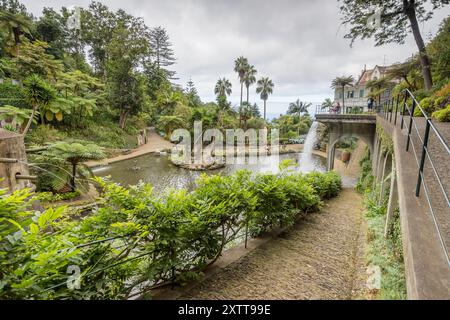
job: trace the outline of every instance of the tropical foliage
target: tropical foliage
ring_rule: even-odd
[[[325,198],[337,195],[341,184],[339,176],[334,173],[304,175],[283,170],[279,175],[265,174],[253,175],[246,170],[230,176],[202,176],[197,182],[198,187],[191,193],[181,190],[169,190],[162,196],[155,196],[150,185],[142,184],[128,188],[97,179],[103,200],[92,214],[78,221],[69,218],[69,214],[77,214],[64,207],[37,213],[29,209],[34,199],[26,189],[7,195],[3,189],[0,193],[0,299],[120,299],[143,294],[153,287],[164,284],[181,283],[197,278],[203,269],[218,258],[227,244],[243,237],[246,229],[256,236],[278,225],[288,226],[293,224],[299,215],[317,210],[321,205],[321,197]]]
[[[273,93],[274,85],[272,81],[267,77],[263,77],[257,81],[257,87],[256,92],[260,94],[260,98],[263,100],[264,104],[264,114],[263,118],[266,119],[266,105],[269,95]]]
[[[342,108],[346,107],[345,106],[345,88],[346,86],[350,86],[353,84],[354,80],[353,76],[340,76],[342,77],[337,77],[332,81],[331,88],[336,89],[341,89],[342,95]]]
[[[430,65],[430,61],[423,38],[421,34],[419,24],[432,18],[435,10],[443,7],[449,4],[448,0],[416,0],[394,1],[385,1],[381,2],[376,0],[367,1],[351,0],[341,0],[340,10],[343,16],[343,22],[351,27],[345,37],[354,41],[359,38],[364,39],[373,37],[377,46],[390,43],[394,43],[403,44],[408,34],[412,31],[419,52],[419,56],[425,88],[428,90],[432,89],[433,83]],[[378,25],[374,25],[370,23],[372,18],[379,19]]]
[[[366,259],[368,264],[379,266],[381,270],[381,285],[380,289],[372,293],[376,298],[385,300],[388,299],[406,299],[406,286],[402,243],[399,212],[397,210],[393,219],[392,228],[386,238],[385,232],[387,205],[387,201],[389,190],[386,190],[386,195],[383,195],[380,202],[380,187],[375,183],[372,171],[372,162],[367,149],[364,156],[360,161],[361,171],[356,189],[364,195],[364,200],[366,208],[366,218],[368,226],[367,247],[367,252]],[[388,139],[384,139],[382,134],[383,142],[383,149],[390,149]]]
[[[395,1],[386,1],[382,3],[374,1],[341,0],[340,10],[343,16],[343,22],[351,27],[345,37],[354,41],[358,39],[374,38],[377,46],[390,43],[396,43],[403,44],[407,35],[412,31],[419,52],[403,62],[396,63],[387,69],[386,76],[368,83],[372,90],[371,95],[374,99],[380,100],[381,94],[395,85],[393,92],[394,95],[405,89],[410,90],[426,111],[428,115],[439,121],[449,121],[450,107],[441,101],[450,99],[448,96],[442,97],[442,92],[450,81],[450,35],[450,17],[444,19],[436,36],[427,43],[423,39],[419,26],[421,22],[427,21],[433,17],[435,11],[449,4],[448,0],[432,1],[423,0]],[[377,26],[370,22],[377,22],[372,18],[379,19],[381,25]],[[333,87],[338,88],[343,86],[336,83]],[[415,116],[422,116],[419,112]],[[438,100],[436,106],[434,100]]]
[[[299,117],[302,113],[304,114],[308,114],[308,108],[312,106],[312,103],[309,103],[303,102],[298,99],[296,101],[289,104],[289,108],[287,114],[293,115],[294,114],[298,114]]]

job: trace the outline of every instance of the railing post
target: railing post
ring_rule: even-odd
[[[399,93],[397,96],[395,109],[394,124],[396,127],[397,119],[398,108],[399,102]]]
[[[430,121],[428,118],[426,121],[426,125],[423,143],[423,147],[422,152],[420,165],[419,169],[418,180],[416,188],[416,197],[420,196],[420,191],[424,166],[427,149],[428,142],[429,138],[430,125]]]
[[[411,138],[411,133],[412,129],[413,119],[415,108],[415,99],[412,99],[412,106],[410,114],[410,118],[408,130],[407,143],[406,147],[406,151],[410,150],[409,149],[410,142]]]
[[[387,100],[386,102],[385,100],[385,104],[386,112],[385,118],[388,122],[389,116],[389,100]]]
[[[425,128],[425,134],[423,138],[422,157],[420,160],[419,175],[417,179],[416,193],[416,197],[418,197],[420,193],[420,186],[422,183],[423,168],[425,165],[425,157],[427,152],[428,152],[427,148],[428,144],[428,138],[430,135],[430,120],[427,119],[427,124]]]
[[[405,95],[402,111],[401,127],[401,130],[403,130],[404,122],[404,117],[406,106],[407,98],[407,94],[405,91]]]
[[[390,103],[390,118],[389,120],[391,124],[392,121],[392,117],[394,102],[394,98],[391,98]]]

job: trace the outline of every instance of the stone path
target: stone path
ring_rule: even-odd
[[[266,243],[227,267],[203,281],[182,296],[181,299],[348,299],[357,297],[362,294],[364,279],[364,268],[363,245],[365,241],[362,201],[361,196],[352,189],[344,189],[338,197],[329,201],[320,213],[311,214],[301,220],[293,227],[275,239]]]
[[[148,143],[140,146],[135,149],[131,152],[127,154],[117,156],[112,158],[104,159],[97,161],[89,161],[84,163],[89,167],[93,167],[100,166],[137,157],[143,155],[153,152],[157,151],[161,151],[165,149],[171,149],[173,145],[172,143],[166,140],[154,131],[150,131],[148,135]]]

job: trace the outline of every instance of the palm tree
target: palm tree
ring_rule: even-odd
[[[247,104],[249,104],[249,87],[256,82],[256,77],[257,71],[253,65],[249,66],[245,73],[244,78],[244,82],[246,87],[247,93]]]
[[[323,109],[328,109],[332,108],[333,103],[331,99],[330,98],[326,98],[324,101],[325,102],[322,102],[321,107],[322,111]]]
[[[58,158],[61,162],[65,162],[71,165],[72,171],[70,176],[70,180],[69,184],[72,192],[76,189],[75,181],[77,173],[77,166],[84,161],[101,159],[105,157],[105,155],[102,148],[97,145],[91,143],[87,144],[75,142],[76,143],[61,142],[57,142],[49,147],[47,150],[42,153],[42,156],[47,157],[54,160]]]
[[[240,99],[240,107],[242,106],[243,96],[243,89],[244,77],[249,65],[247,58],[240,56],[235,60],[235,64],[234,71],[238,73],[238,75],[240,82],[241,86]],[[240,121],[241,124],[241,118],[239,121]]]
[[[185,125],[185,120],[179,116],[175,115],[170,115],[172,116],[161,116],[159,119],[159,123],[164,130],[167,139],[168,138],[169,139],[171,134],[175,129],[179,128],[183,128]]]
[[[243,102],[242,106],[241,106],[239,111],[242,116],[241,116],[244,123],[244,130],[247,130],[247,123],[248,119],[252,117],[253,110],[251,109],[253,108],[249,103],[245,102]]]
[[[288,112],[286,113],[291,114],[298,114],[299,118],[301,114],[302,113],[308,113],[308,108],[312,106],[312,103],[307,103],[303,102],[298,99],[294,102],[290,103]]]
[[[22,127],[23,124],[29,120],[32,112],[32,110],[19,108],[13,106],[7,105],[3,105],[0,109],[0,123],[5,120],[5,125],[17,130]],[[33,118],[33,122],[37,122],[34,120]],[[0,126],[1,128],[1,123]]]
[[[32,25],[31,21],[27,18],[21,14],[16,14],[6,11],[2,10],[0,13],[0,29],[6,33],[8,39],[12,40],[16,49],[16,55],[19,56],[19,49],[18,45],[20,44],[20,36],[23,34],[30,34]]]
[[[32,107],[32,112],[27,124],[22,135],[26,135],[34,119],[36,113],[39,108],[44,108],[53,102],[56,98],[56,91],[37,75],[32,75],[25,79],[23,83],[25,91],[25,96],[27,101]]]
[[[264,77],[257,81],[257,87],[256,92],[259,93],[261,98],[264,102],[264,120],[266,120],[266,102],[267,100],[269,95],[273,93],[274,84],[273,83],[268,77]]]
[[[381,94],[386,91],[389,87],[390,82],[389,79],[385,78],[381,78],[379,79],[375,79],[367,81],[366,85],[366,89],[367,88],[371,90],[371,95],[374,97],[378,97],[378,105],[382,104],[381,103]]]
[[[417,58],[412,58],[403,63],[398,63],[390,67],[387,71],[387,77],[391,80],[400,79],[404,80],[408,87],[412,89],[413,91],[417,89],[414,83],[411,83],[410,79],[408,77],[413,70],[418,68],[420,65],[420,63]]]
[[[232,92],[232,85],[231,83],[228,79],[224,78],[223,78],[218,80],[215,87],[214,92],[218,97],[225,97],[229,96]]]
[[[332,82],[331,88],[335,89],[340,88],[342,89],[342,102],[343,102],[342,106],[342,110],[344,110],[345,102],[345,95],[344,97],[345,92],[345,88],[346,86],[350,86],[353,84],[354,80],[353,76],[344,76],[340,77],[336,77]]]

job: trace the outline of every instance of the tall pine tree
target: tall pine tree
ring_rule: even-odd
[[[172,47],[172,43],[169,41],[169,37],[165,29],[161,27],[156,27],[151,30],[149,34],[150,42],[150,46],[152,50],[152,61],[155,67],[158,71],[163,70],[166,74],[169,79],[174,79],[175,72],[171,71],[166,68],[174,64],[176,60],[174,54]]]
[[[185,90],[185,92],[187,96],[188,102],[190,107],[195,107],[200,105],[201,103],[200,97],[199,97],[197,89],[196,90],[195,85],[191,78],[190,79],[187,83]]]

